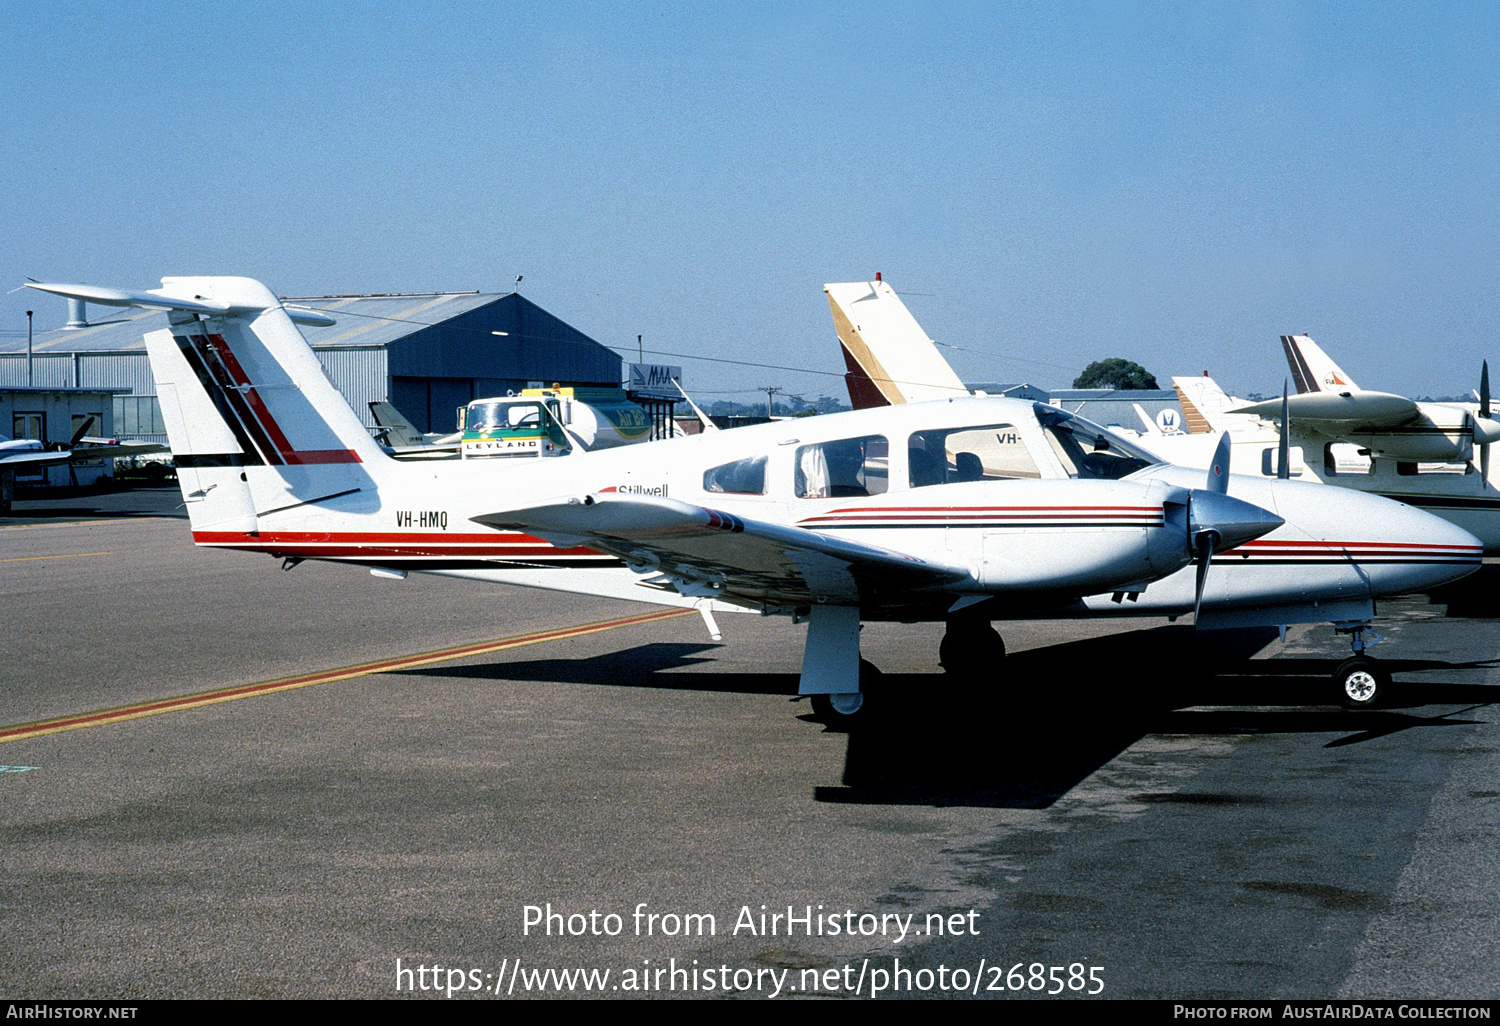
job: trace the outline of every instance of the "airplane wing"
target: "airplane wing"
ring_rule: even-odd
[[[14,450],[10,451],[0,450],[0,465],[11,467],[22,464],[39,465],[49,465],[65,463],[73,459],[69,451]]]
[[[127,441],[121,442],[85,438],[68,452],[73,458],[84,460],[110,458],[124,458],[166,452],[167,446],[155,443]]]
[[[1413,400],[1392,394],[1372,391],[1334,392],[1318,391],[1296,394],[1288,398],[1289,413],[1295,425],[1328,434],[1347,433],[1357,428],[1392,428],[1411,421],[1421,415],[1418,406]],[[1270,420],[1280,421],[1282,400],[1279,398],[1236,409],[1232,412],[1257,415]]]
[[[800,528],[753,520],[670,499],[634,495],[598,494],[575,500],[480,516],[472,519],[495,528],[524,531],[558,545],[583,546],[616,555],[643,573],[656,573],[661,587],[672,587],[685,595],[717,598],[745,605],[876,604],[884,599],[923,590],[938,592],[970,579],[969,571]]]

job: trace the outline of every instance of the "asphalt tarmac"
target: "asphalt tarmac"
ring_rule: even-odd
[[[307,562],[286,573],[269,557],[194,550],[173,489],[19,503],[0,529],[0,986],[7,998],[385,997],[738,996],[1048,997],[1253,998],[1500,998],[1500,736],[1495,581],[1389,604],[1378,648],[1398,679],[1385,708],[1348,713],[1334,705],[1327,676],[1348,647],[1325,626],[1210,635],[1155,620],[999,624],[1011,653],[990,681],[949,681],[937,667],[938,625],[867,625],[864,653],[885,671],[889,714],[851,734],[826,730],[795,695],[803,629],[782,619],[721,615],[722,644],[692,615],[638,620],[653,607],[430,578],[384,581],[352,567]]]

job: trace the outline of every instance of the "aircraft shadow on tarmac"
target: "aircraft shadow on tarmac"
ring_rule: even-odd
[[[52,521],[73,521],[95,519],[170,518],[188,519],[181,493],[176,483],[162,485],[142,485],[131,488],[112,489],[92,487],[34,489],[18,490],[18,495],[10,511],[0,515],[0,521],[11,526]]]
[[[1329,749],[1366,742],[1408,730],[1477,722],[1467,715],[1500,699],[1500,686],[1431,679],[1434,674],[1495,667],[1500,661],[1390,660],[1384,662],[1395,675],[1428,672],[1422,683],[1393,683],[1382,709],[1350,711],[1335,706],[1330,674],[1343,656],[1251,659],[1277,636],[1274,630],[1197,632],[1190,626],[1169,626],[1032,649],[1007,656],[994,680],[962,680],[941,673],[885,674],[877,684],[884,714],[850,728],[842,786],[814,789],[820,802],[1045,809],[1147,734],[1209,735],[1279,733],[1330,735]],[[400,670],[414,676],[546,682],[785,696],[796,702],[797,675],[694,670],[714,662],[712,644],[658,643],[582,659],[547,659]],[[1468,707],[1429,715],[1426,706]],[[802,720],[816,723],[804,702]]]
[[[1500,617],[1500,564],[1485,564],[1475,573],[1430,592],[1429,597],[1433,605],[1446,605],[1446,616],[1451,617],[1483,619]]]
[[[1333,735],[1325,748],[1357,744],[1411,729],[1475,723],[1466,715],[1500,699],[1500,686],[1453,682],[1393,683],[1382,709],[1351,711],[1337,707],[1330,676],[1343,655],[1326,658],[1296,657],[1250,660],[1277,632],[1256,630],[1195,633],[1190,626],[1171,626],[1034,649],[1007,656],[997,687],[934,676],[886,676],[881,682],[893,692],[889,716],[851,729],[842,787],[818,787],[818,800],[846,803],[946,805],[1045,809],[1147,734],[1211,735],[1292,733]],[[1500,661],[1391,660],[1385,662],[1393,674],[1484,669],[1500,665]],[[1418,710],[1432,705],[1467,706],[1457,711],[1428,715]]]
[[[493,680],[545,682],[747,694],[797,695],[798,674],[695,672],[684,668],[715,663],[711,653],[722,646],[710,643],[655,643],[581,659],[546,659],[476,664],[458,667],[429,667],[398,671],[404,675]]]

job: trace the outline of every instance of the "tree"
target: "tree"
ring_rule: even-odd
[[[1158,385],[1154,377],[1139,364],[1122,358],[1110,358],[1090,363],[1073,382],[1073,388],[1104,388],[1128,390],[1157,389]]]

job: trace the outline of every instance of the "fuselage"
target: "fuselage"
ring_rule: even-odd
[[[941,594],[888,601],[862,611],[867,618],[940,619],[955,597],[988,597],[994,616],[1180,614],[1194,608],[1194,573],[1182,506],[1203,473],[1166,465],[1114,436],[1085,434],[1074,419],[1018,399],[964,398],[792,420],[551,460],[384,462],[340,465],[336,481],[321,467],[285,467],[240,479],[208,468],[182,479],[197,543],[298,559],[312,558],[685,605],[692,601],[653,586],[616,556],[476,524],[472,518],[595,494],[623,493],[670,498],[743,517],[842,537],[966,571],[969,577]],[[1466,532],[1426,513],[1373,496],[1290,481],[1233,476],[1228,493],[1279,515],[1286,523],[1261,538],[1215,555],[1203,600],[1204,614],[1274,623],[1310,619],[1367,619],[1375,598],[1433,587],[1471,571],[1480,560],[1480,544]]]

